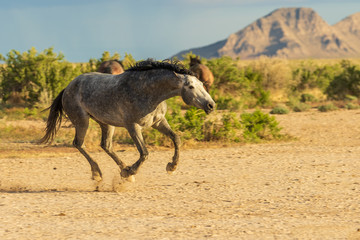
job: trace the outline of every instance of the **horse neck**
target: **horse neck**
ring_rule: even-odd
[[[164,70],[151,70],[149,71],[144,71],[142,77],[138,78],[135,84],[140,87],[144,97],[153,102],[160,103],[165,100],[175,96],[181,96],[181,84],[179,84],[179,81],[175,74],[170,71]]]

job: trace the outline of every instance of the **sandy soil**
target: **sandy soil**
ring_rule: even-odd
[[[186,149],[181,152],[181,162],[175,174],[167,175],[165,168],[172,155],[172,151],[151,151],[148,161],[144,164],[134,183],[122,182],[115,164],[105,153],[92,153],[102,168],[104,178],[100,185],[90,179],[91,175],[88,163],[79,153],[73,151],[59,157],[33,157],[19,158],[15,155],[7,158],[0,157],[0,239],[272,239],[360,239],[360,110],[323,113],[315,111],[276,116],[284,128],[284,132],[297,137],[297,141],[203,149]],[[134,162],[139,156],[134,149],[119,153],[128,164]]]

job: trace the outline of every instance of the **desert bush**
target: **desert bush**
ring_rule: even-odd
[[[106,51],[104,51],[101,58],[97,59],[95,58],[91,58],[88,63],[88,64],[83,65],[85,66],[85,72],[96,72],[102,62],[112,60],[120,60],[121,58],[120,54],[116,52],[115,52],[112,56],[110,52]],[[136,62],[136,61],[131,54],[129,54],[125,53],[125,56],[123,60],[121,60],[122,64],[123,65],[125,70],[130,67],[134,65]]]
[[[248,84],[247,89],[248,93],[246,98],[249,106],[251,108],[258,106],[266,107],[271,105],[270,92],[270,91],[265,89],[263,85],[263,79],[262,75],[258,72],[255,71],[251,68],[246,68],[245,72],[245,76],[247,80]]]
[[[237,66],[235,61],[229,57],[220,57],[222,58],[217,58],[209,60],[207,64],[214,76],[214,84],[221,94],[224,92],[231,93],[229,94],[235,93],[239,90],[246,88],[248,85],[247,80],[244,75],[244,72],[240,70]]]
[[[329,65],[321,66],[318,62],[316,63],[312,60],[301,61],[300,66],[295,67],[292,73],[292,76],[294,80],[294,84],[292,87],[293,91],[297,91],[299,92],[303,91],[307,89],[319,88],[323,93],[327,88],[332,80],[333,80],[335,75],[339,72],[339,65],[335,64],[333,65]]]
[[[259,110],[254,111],[256,112],[250,113],[244,113],[240,115],[241,119],[241,123],[243,127],[243,136],[246,141],[255,142],[262,140],[279,139],[283,136],[280,134],[281,128],[275,118],[264,113]]]
[[[275,107],[269,112],[272,114],[287,114],[289,113],[289,109],[287,107],[280,105]]]
[[[287,106],[295,112],[301,112],[308,111],[311,107],[310,105],[304,102],[301,102],[298,98],[294,97],[290,97],[288,103],[287,101]]]
[[[53,51],[53,48],[46,49],[39,54],[35,48],[31,48],[28,52],[21,53],[15,50],[11,50],[7,55],[7,58],[3,59],[6,63],[0,67],[1,89],[1,94],[3,101],[11,100],[11,97],[15,98],[19,98],[27,105],[31,106],[38,102],[42,92],[46,89],[51,96],[56,96],[73,78],[81,73],[80,67],[74,65],[64,59],[64,55],[60,53],[58,54]]]
[[[297,103],[292,106],[292,110],[295,112],[301,112],[308,111],[311,107],[311,106],[305,103],[299,102]]]
[[[234,142],[238,142],[242,141],[242,126],[240,122],[240,120],[235,113],[226,113],[222,115],[221,121],[217,123],[213,121],[206,121],[205,124],[205,141],[217,141]]]
[[[350,95],[346,95],[344,100],[346,101],[350,101],[351,102],[352,101],[357,102],[358,100],[359,99],[355,96]]]
[[[288,60],[282,59],[265,57],[263,56],[255,61],[251,61],[247,67],[260,74],[262,79],[261,83],[264,89],[269,90],[286,89],[289,85],[289,80],[291,80],[291,69],[289,65]]]
[[[300,101],[304,103],[307,102],[313,102],[317,101],[315,97],[316,96],[312,96],[314,95],[307,93],[303,93],[305,94],[301,94]]]
[[[212,120],[206,119],[206,114],[201,110],[192,107],[183,114],[174,112],[166,117],[174,131],[178,132],[183,140],[193,139],[197,141],[214,141],[237,142],[256,142],[264,140],[280,139],[284,136],[280,133],[281,129],[275,118],[258,110],[252,113],[245,113],[238,116],[234,113],[225,113],[221,115],[221,120]],[[160,137],[162,145],[166,140],[162,137]],[[152,143],[159,144],[153,141]]]
[[[357,104],[349,102],[350,103],[346,103],[345,108],[349,110],[359,109],[360,108],[359,104]]]
[[[360,97],[360,70],[356,65],[352,65],[350,61],[342,61],[341,65],[342,65],[343,70],[339,75],[335,76],[334,80],[331,82],[326,90],[327,94],[330,99],[340,100],[344,100],[347,96],[352,95],[350,96]]]
[[[240,100],[236,100],[233,96],[229,95],[227,95],[213,94],[215,95],[214,99],[216,103],[216,108],[219,110],[229,110],[234,111],[238,110],[242,107],[243,107],[242,103]],[[215,92],[214,90],[213,93]]]
[[[183,132],[183,137],[186,139],[194,139],[200,141],[204,139],[204,124],[206,116],[206,114],[203,110],[195,108],[196,107],[190,107],[185,113],[183,117],[176,118],[178,121],[178,125],[177,129]]]
[[[320,105],[318,108],[319,111],[322,112],[326,112],[333,111],[339,109],[332,103],[327,103],[329,104]]]

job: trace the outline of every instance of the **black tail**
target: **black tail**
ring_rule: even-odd
[[[63,89],[55,99],[52,104],[48,109],[50,109],[50,112],[47,121],[46,129],[46,133],[43,138],[39,139],[39,143],[43,143],[52,142],[61,124],[63,114],[62,97],[65,89]]]

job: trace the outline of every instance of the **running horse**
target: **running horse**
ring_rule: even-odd
[[[40,141],[41,143],[52,142],[61,124],[62,117],[66,114],[76,129],[73,144],[87,160],[91,166],[92,178],[98,181],[102,181],[102,173],[96,161],[88,154],[83,145],[90,118],[94,119],[100,126],[102,131],[101,146],[106,153],[113,159],[120,168],[122,177],[128,179],[137,173],[139,168],[148,157],[148,151],[145,145],[142,133],[143,128],[151,127],[170,137],[174,144],[175,150],[172,161],[167,164],[166,169],[169,173],[175,170],[179,161],[179,151],[180,139],[171,129],[165,117],[167,106],[165,100],[175,96],[181,96],[185,103],[204,110],[208,114],[214,110],[215,102],[204,88],[203,83],[196,78],[193,73],[177,63],[162,62],[147,60],[138,63],[119,75],[114,75],[99,73],[86,73],[77,77],[56,97],[51,105],[44,136]],[[127,166],[117,155],[113,150],[112,139],[115,127],[122,127],[126,128],[134,142],[140,154],[139,158],[132,166]]]
[[[110,61],[106,61],[102,62],[97,70],[97,72],[103,73],[114,74],[112,75],[120,74],[124,72],[124,68],[121,61],[115,60],[108,60]]]
[[[211,71],[206,65],[202,64],[200,59],[197,55],[195,58],[191,57],[190,58],[190,70],[195,73],[195,76],[202,82],[203,82],[205,88],[209,93],[210,88],[214,81],[214,77]]]

